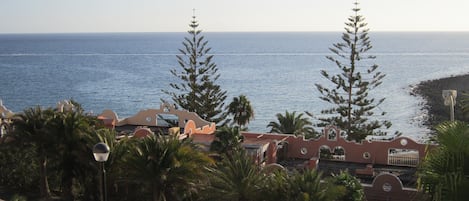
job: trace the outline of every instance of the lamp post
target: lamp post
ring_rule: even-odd
[[[107,160],[110,152],[110,149],[108,145],[102,142],[101,142],[94,145],[93,150],[93,155],[96,161],[101,163],[102,174],[101,181],[101,188],[100,192],[101,196],[101,201],[107,201],[106,179],[106,174],[104,164]]]
[[[456,103],[457,91],[455,90],[443,90],[442,92],[442,96],[444,100],[444,105],[446,106],[450,106],[450,120],[453,121],[454,121],[454,106]]]

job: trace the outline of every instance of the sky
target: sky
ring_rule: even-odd
[[[0,0],[0,33],[66,33],[89,32],[183,32],[187,30],[194,8],[201,29],[207,32],[252,32],[275,31],[342,31],[346,20],[352,13],[354,0],[204,0]],[[361,13],[366,19],[369,28],[373,31],[469,31],[469,0],[360,0]]]

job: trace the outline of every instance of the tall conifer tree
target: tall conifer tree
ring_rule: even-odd
[[[181,55],[176,55],[180,68],[170,70],[171,74],[181,81],[180,83],[170,83],[172,91],[163,90],[163,92],[171,96],[172,101],[182,108],[196,113],[202,118],[208,121],[218,123],[224,120],[226,116],[226,112],[224,112],[224,102],[226,98],[226,94],[216,82],[220,76],[216,64],[212,61],[213,55],[208,54],[211,48],[207,47],[208,41],[205,40],[201,33],[202,31],[198,29],[199,24],[194,14],[189,25],[190,29],[188,31],[190,37],[185,37],[183,44],[184,48],[179,49]]]
[[[325,70],[321,71],[322,76],[334,84],[329,88],[317,83],[316,88],[321,94],[321,99],[333,105],[333,106],[320,112],[326,116],[318,118],[321,122],[318,124],[320,127],[331,124],[339,127],[347,133],[347,139],[358,141],[365,139],[369,135],[378,134],[382,135],[386,133],[378,129],[385,127],[389,128],[391,123],[385,120],[381,120],[376,116],[384,116],[385,112],[375,115],[374,111],[384,100],[384,98],[378,100],[369,97],[369,92],[381,84],[385,74],[377,71],[378,66],[371,61],[376,57],[366,53],[372,48],[368,34],[367,23],[364,22],[365,18],[359,14],[358,2],[355,2],[354,15],[349,17],[345,27],[345,31],[342,36],[342,42],[334,44],[332,48],[328,48],[338,57],[328,56],[326,58],[334,63],[339,70],[339,74],[331,75]]]

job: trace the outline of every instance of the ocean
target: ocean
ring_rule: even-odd
[[[169,88],[169,83],[178,82],[169,72],[171,68],[178,68],[176,57],[187,33],[78,33],[76,34],[0,34],[0,69],[1,75],[0,98],[5,106],[16,113],[36,105],[52,107],[60,100],[72,98],[81,103],[88,112],[99,114],[105,109],[113,109],[121,119],[136,114],[140,109],[159,108],[161,99],[170,100],[161,90]],[[275,114],[295,111],[299,113],[307,111],[320,116],[320,110],[329,106],[318,98],[319,94],[314,83],[329,84],[319,73],[322,69],[332,72],[337,72],[336,67],[325,56],[332,55],[329,49],[334,43],[341,42],[341,32],[285,32],[241,33],[204,33],[221,75],[218,84],[228,92],[227,104],[233,97],[243,94],[247,96],[254,108],[255,118],[248,126],[250,131],[267,132],[267,123],[276,120]],[[400,131],[403,135],[418,139],[425,137],[429,130],[421,125],[428,114],[423,109],[423,99],[409,94],[413,85],[426,80],[469,73],[469,32],[369,32],[373,48],[368,52],[377,58],[373,61],[380,66],[378,70],[386,74],[382,85],[371,92],[370,96],[387,99],[375,113],[387,112],[385,118],[392,122],[393,126],[389,132]]]

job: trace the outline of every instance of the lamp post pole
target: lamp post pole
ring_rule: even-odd
[[[107,161],[110,151],[110,149],[108,145],[104,143],[101,142],[94,145],[93,150],[93,154],[96,161],[101,163],[101,168],[102,172],[100,189],[101,201],[107,201],[107,196],[106,179],[105,162]]]
[[[454,100],[452,96],[451,97],[450,112],[450,121],[454,121]]]
[[[457,91],[455,90],[444,90],[443,89],[442,94],[444,101],[444,105],[446,106],[450,106],[450,121],[454,121],[454,107],[456,103]]]

